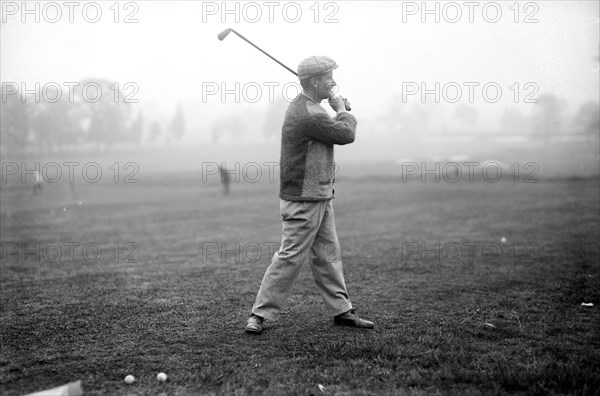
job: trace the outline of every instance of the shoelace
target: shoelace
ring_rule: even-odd
[[[358,319],[358,315],[355,313],[355,309],[352,309],[348,311],[345,313],[349,313],[357,317]]]

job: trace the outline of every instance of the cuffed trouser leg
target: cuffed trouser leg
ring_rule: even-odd
[[[345,312],[352,308],[344,284],[341,260],[330,262],[318,258],[317,252],[327,249],[337,252],[339,258],[339,246],[335,232],[332,202],[326,201],[310,202],[306,201],[300,202],[281,200],[280,207],[283,220],[282,231],[282,241],[280,250],[274,254],[271,264],[266,270],[252,310],[254,314],[270,320],[274,319],[284,306],[302,266],[311,253],[317,260],[312,259],[311,266],[317,285],[325,302],[332,313],[340,311]],[[312,247],[316,240],[318,247]]]
[[[345,283],[341,258],[341,253],[335,225],[335,220],[332,200],[328,200],[319,230],[315,238],[311,251],[311,269],[318,288],[324,302],[333,316],[339,315],[352,309]]]

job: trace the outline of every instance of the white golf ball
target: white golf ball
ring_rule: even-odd
[[[167,379],[167,375],[164,373],[162,372],[157,374],[157,380],[160,382],[165,382]]]
[[[501,243],[506,243],[507,241],[508,240],[504,237],[501,238]]]
[[[134,376],[130,375],[127,375],[124,380],[125,383],[128,384],[132,384],[136,381],[135,380]]]

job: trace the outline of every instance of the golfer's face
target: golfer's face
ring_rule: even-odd
[[[332,97],[335,94],[334,89],[336,83],[333,78],[333,71],[329,71],[320,78],[318,85],[318,95],[320,99],[324,99]]]

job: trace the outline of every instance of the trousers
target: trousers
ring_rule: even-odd
[[[332,200],[318,201],[289,201],[280,199],[280,210],[282,217],[282,239],[280,249],[274,254],[271,262],[264,275],[251,312],[268,320],[274,320],[283,308],[304,263],[308,260],[318,289],[330,313],[335,316],[351,310],[352,306],[346,288],[343,271],[340,248],[337,236],[333,206]]]

